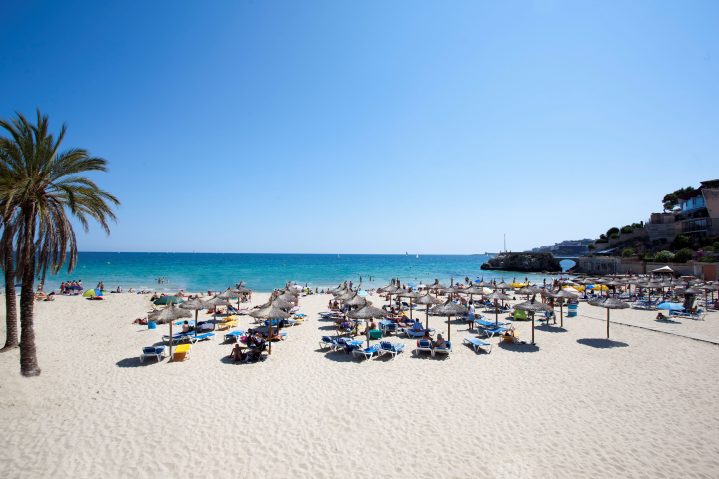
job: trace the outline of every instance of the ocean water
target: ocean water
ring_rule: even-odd
[[[270,291],[291,281],[314,288],[333,287],[345,279],[358,284],[361,276],[362,285],[367,288],[384,286],[395,276],[407,283],[431,282],[436,278],[448,285],[452,279],[462,282],[465,277],[504,280],[509,282],[516,277],[518,281],[527,277],[534,282],[541,283],[544,275],[513,272],[482,272],[479,267],[491,256],[483,255],[354,255],[318,254],[179,253],[80,252],[77,266],[71,274],[64,270],[57,275],[46,277],[46,291],[57,288],[63,280],[82,280],[85,287],[93,287],[102,280],[108,290],[116,287],[170,291],[182,289],[190,291],[220,290],[243,280],[249,288],[258,291]],[[565,270],[573,263],[564,262]],[[157,278],[165,278],[163,283],[158,283]]]

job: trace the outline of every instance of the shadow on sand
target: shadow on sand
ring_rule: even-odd
[[[117,362],[115,365],[121,368],[133,368],[154,365],[162,362],[152,358],[149,358],[142,362],[137,356],[123,359]]]
[[[535,327],[535,330],[544,332],[553,333],[560,333],[567,332],[567,329],[559,326],[551,325],[547,324],[545,325],[540,325]]]
[[[540,349],[538,345],[524,342],[517,342],[513,343],[501,341],[498,346],[503,349],[514,352],[527,353],[538,352]]]
[[[604,349],[610,348],[625,347],[630,346],[626,343],[609,339],[601,338],[583,338],[577,340],[578,343],[587,346],[595,348]]]

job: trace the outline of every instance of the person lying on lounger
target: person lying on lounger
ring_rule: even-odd
[[[438,334],[437,339],[438,340],[433,341],[432,347],[435,348],[446,348],[446,342],[441,334]]]
[[[182,332],[185,333],[191,332],[193,329],[193,327],[189,325],[189,323],[188,321],[184,321],[182,328]]]
[[[667,318],[663,313],[659,312],[656,317],[656,320],[666,320]]]
[[[419,320],[415,319],[411,327],[412,331],[415,331],[419,332],[424,330],[425,329],[421,322]]]

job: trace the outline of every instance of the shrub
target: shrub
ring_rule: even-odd
[[[623,257],[631,257],[635,256],[636,253],[634,249],[630,247],[624,247],[621,253],[622,258]]]
[[[643,257],[642,259],[645,261],[654,261],[655,257],[653,253],[646,253]]]
[[[612,227],[607,231],[606,235],[610,237],[615,234],[619,234],[620,230],[616,227]]]
[[[588,250],[595,250],[596,248],[597,247],[593,244],[589,244],[588,246]]]
[[[680,249],[687,248],[690,246],[691,242],[690,238],[684,235],[678,235],[674,240],[672,244],[674,248],[678,250]]]
[[[713,250],[719,252],[719,241],[717,241],[713,243]]]
[[[618,239],[619,237],[619,233],[613,233],[609,236],[610,238],[611,239]]]
[[[668,262],[673,260],[675,256],[672,252],[665,250],[661,251],[655,255],[655,260],[661,262]]]
[[[625,225],[627,226],[623,226],[620,231],[623,234],[629,234],[633,232],[634,228],[632,225]]]
[[[683,263],[691,259],[694,255],[694,251],[689,248],[683,248],[675,253],[673,260],[678,263]]]

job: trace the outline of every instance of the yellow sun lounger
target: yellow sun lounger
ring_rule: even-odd
[[[237,325],[237,321],[236,320],[233,320],[222,323],[217,324],[217,330],[222,331],[227,330],[236,326]]]
[[[176,347],[173,353],[173,361],[183,361],[189,357],[189,353],[191,349],[190,344],[181,344]]]

